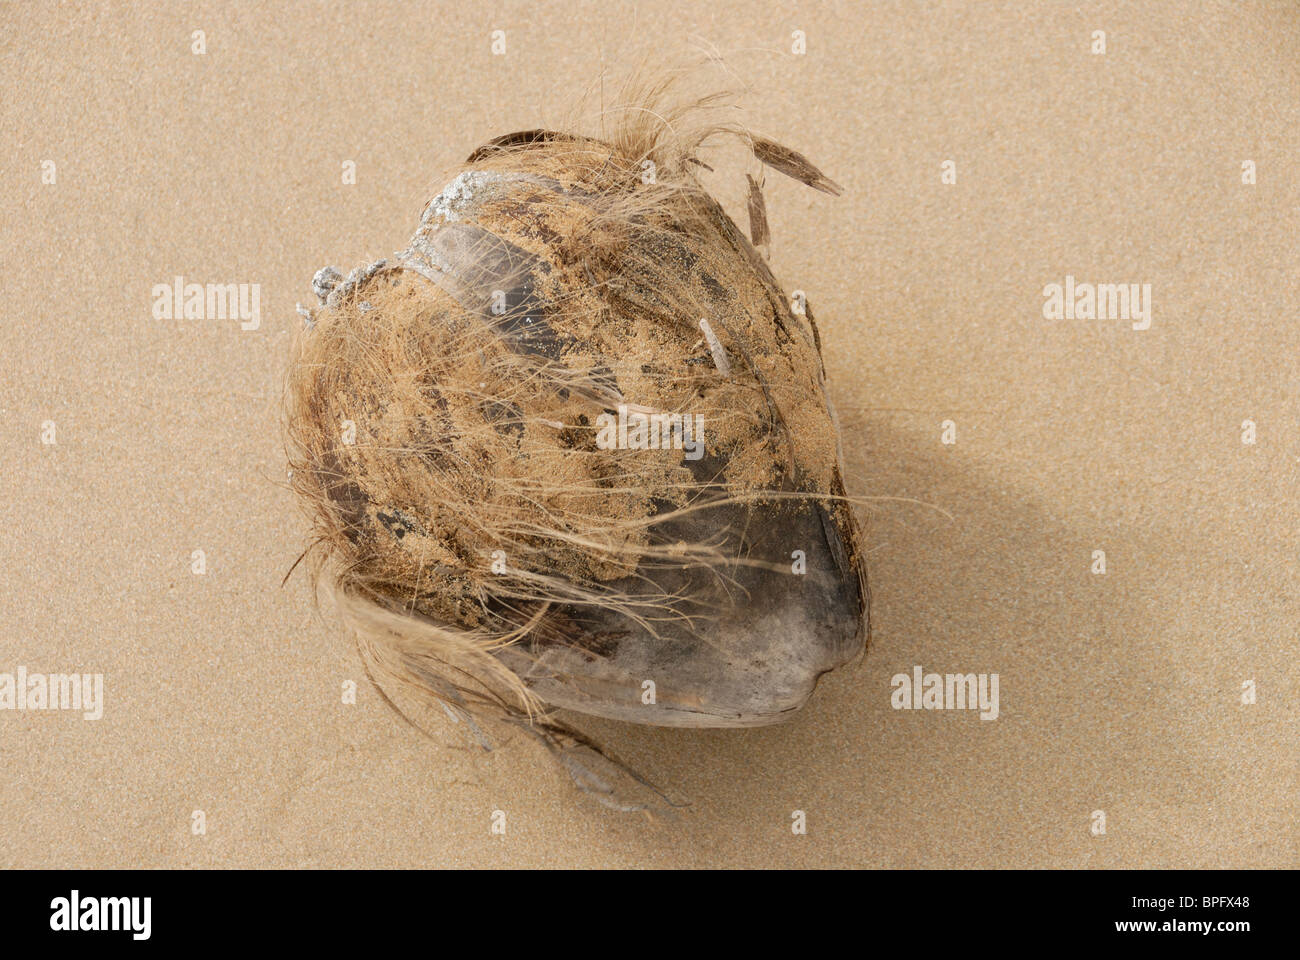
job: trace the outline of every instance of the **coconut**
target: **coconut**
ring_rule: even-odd
[[[709,104],[673,109],[657,87],[606,137],[536,129],[502,136],[477,149],[427,204],[407,249],[348,273],[318,271],[288,380],[286,427],[292,483],[315,524],[308,565],[356,634],[371,675],[394,704],[422,725],[431,704],[459,722],[487,749],[508,729],[525,730],[551,749],[580,786],[615,807],[641,808],[625,787],[630,775],[555,713],[560,709],[631,722],[677,727],[747,727],[783,721],[808,699],[819,677],[863,651],[868,594],[859,532],[844,487],[837,434],[812,310],[794,309],[755,246],[769,242],[760,178],[748,175],[752,244],[700,183],[702,146],[728,137],[747,146],[760,163],[830,194],[840,190],[803,156],[746,130],[707,121]]]

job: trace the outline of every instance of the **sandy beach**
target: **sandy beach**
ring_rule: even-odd
[[[761,5],[719,2],[458,5],[454,3],[0,5],[0,212],[0,421],[6,495],[0,501],[0,676],[0,833],[1,867],[1300,867],[1300,505],[1300,8],[1284,3],[907,3]],[[864,659],[824,677],[808,705],[786,724],[750,730],[672,730],[575,716],[574,723],[686,804],[673,819],[614,813],[580,797],[542,753],[521,739],[486,755],[449,727],[421,737],[369,685],[357,653],[299,571],[280,585],[306,544],[307,522],[287,488],[279,419],[288,350],[318,267],[349,269],[400,249],[447,172],[492,136],[559,123],[602,73],[712,46],[744,84],[751,127],[804,151],[845,190],[838,199],[768,176],[772,271],[815,306],[851,493],[864,498],[875,635]],[[929,673],[997,676],[997,715],[916,703]],[[233,284],[228,308],[195,318],[156,290]],[[744,224],[745,166],[729,155],[705,181]],[[79,709],[51,709],[73,693],[50,675],[82,677]]]

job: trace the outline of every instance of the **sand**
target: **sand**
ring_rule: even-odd
[[[0,136],[3,142],[0,357],[4,471],[0,672],[103,674],[103,713],[0,709],[0,866],[154,867],[833,866],[1297,866],[1298,609],[1297,602],[1300,176],[1300,17],[1290,4],[873,4],[868,7],[589,3],[547,13],[513,2],[487,8],[399,3],[275,5],[271,14],[228,3],[72,8],[17,3],[0,10]],[[875,635],[866,660],[826,677],[809,705],[787,725],[748,731],[667,731],[588,719],[579,724],[690,805],[671,823],[612,813],[575,796],[562,775],[524,741],[483,756],[448,728],[434,741],[415,734],[379,698],[301,576],[279,583],[302,549],[306,526],[285,486],[277,415],[288,344],[317,267],[362,265],[400,249],[443,172],[491,137],[558,119],[603,65],[618,71],[651,49],[685,51],[694,38],[714,43],[749,83],[753,127],[808,154],[845,192],[835,199],[769,174],[765,191],[775,275],[814,305],[841,425],[850,493],[881,498],[868,515]],[[891,678],[917,667],[940,673],[999,674],[1000,712],[893,709]],[[1151,321],[1045,318],[1045,286],[1074,282],[1150,284]],[[155,286],[184,283],[259,284],[259,318],[159,319]],[[742,166],[717,171],[720,197],[743,225],[747,185]],[[790,54],[793,30],[806,34],[807,54]]]

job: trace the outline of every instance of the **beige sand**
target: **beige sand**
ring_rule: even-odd
[[[0,711],[0,866],[1297,866],[1297,599],[1300,175],[1300,16],[1290,4],[873,4],[863,13],[739,4],[580,4],[565,12],[397,3],[279,6],[271,18],[232,3],[76,10],[31,3],[0,9],[0,138],[4,143],[0,415],[5,423],[0,671],[103,673],[104,718],[90,722],[68,712]],[[604,63],[614,71],[637,59],[643,42],[684,50],[693,36],[716,44],[752,86],[753,126],[804,150],[846,190],[838,200],[768,176],[773,269],[817,309],[853,493],[884,497],[870,518],[876,640],[866,661],[826,678],[808,708],[787,725],[751,731],[681,732],[588,721],[583,726],[691,804],[675,823],[649,823],[576,800],[564,777],[524,742],[483,757],[448,730],[438,743],[414,735],[368,687],[353,649],[316,615],[304,579],[278,585],[301,548],[305,526],[285,489],[276,415],[289,334],[316,267],[355,265],[400,249],[441,171],[491,136],[553,121]],[[892,710],[890,678],[919,664],[932,671],[1000,674],[1001,714]],[[1043,319],[1043,287],[1066,279],[1152,284],[1153,322]],[[260,328],[220,319],[155,320],[151,289],[179,275],[198,283],[260,283]],[[715,181],[743,223],[745,182],[739,165]],[[807,54],[790,55],[792,30],[806,32]],[[492,30],[506,31],[506,55],[491,55]],[[1089,53],[1093,30],[1106,30],[1106,54]],[[791,833],[793,810],[806,811],[807,835]],[[206,54],[191,54],[192,30],[206,31]],[[956,162],[957,184],[941,184],[942,161]],[[358,682],[357,704],[340,703],[346,680]],[[1242,161],[1255,162],[1258,183],[1242,184]]]

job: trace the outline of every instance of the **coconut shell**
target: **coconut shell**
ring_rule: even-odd
[[[395,657],[413,680],[455,711],[491,701],[516,719],[536,704],[644,724],[687,727],[741,727],[779,722],[805,703],[820,676],[863,651],[868,597],[860,537],[843,485],[837,435],[812,311],[795,312],[753,244],[694,179],[692,152],[632,141],[609,142],[539,130],[506,135],[476,150],[456,177],[427,204],[408,248],[348,276],[322,270],[292,394],[296,485],[316,510],[319,539],[336,580],[393,616],[436,632],[422,648],[405,643]],[[705,429],[698,459],[679,449],[605,449],[592,441],[596,426],[621,410],[700,416]],[[767,162],[822,189],[830,183],[801,156],[760,139]],[[401,410],[385,377],[423,384]],[[350,445],[335,438],[338,421],[355,422],[360,438]],[[658,178],[645,178],[647,156],[658,164]],[[476,661],[456,661],[462,647],[475,649]],[[467,644],[436,639],[459,629]]]

